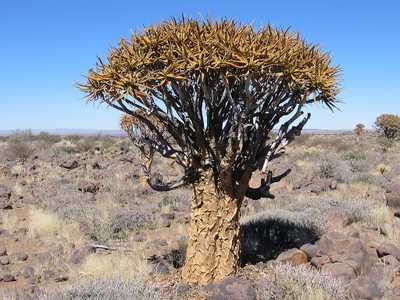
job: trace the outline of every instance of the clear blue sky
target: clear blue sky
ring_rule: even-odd
[[[97,56],[105,56],[109,47],[117,43],[120,37],[128,37],[132,31],[141,30],[144,26],[182,14],[195,17],[210,16],[215,18],[228,17],[260,26],[267,23],[281,27],[291,26],[293,30],[300,31],[308,41],[319,43],[323,49],[331,53],[335,63],[342,65],[343,71],[341,100],[345,103],[339,105],[342,111],[332,114],[329,110],[316,107],[312,108],[313,116],[307,127],[333,129],[353,128],[356,122],[364,122],[368,127],[372,125],[377,115],[385,112],[400,113],[399,87],[400,83],[400,1],[359,1],[355,0],[327,1],[318,0],[269,1],[265,0],[225,1],[207,0],[187,1],[79,0],[0,0],[0,130],[22,128],[45,129],[63,128],[118,129],[118,113],[108,108],[86,104],[81,93],[74,87],[74,83],[82,80],[89,67],[93,66]]]

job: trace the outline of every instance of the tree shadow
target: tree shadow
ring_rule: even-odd
[[[313,243],[319,238],[319,234],[316,229],[290,222],[285,220],[275,219],[259,219],[241,225],[240,232],[240,239],[241,247],[240,260],[241,266],[248,264],[255,264],[259,262],[264,262],[275,258],[282,252],[292,248],[298,248],[307,243]]]

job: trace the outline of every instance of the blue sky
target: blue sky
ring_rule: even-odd
[[[1,39],[0,54],[0,130],[21,128],[44,129],[68,128],[103,129],[117,129],[119,113],[109,108],[86,104],[81,93],[74,86],[75,82],[81,81],[89,68],[94,65],[97,56],[104,56],[109,48],[117,43],[120,37],[128,37],[132,31],[141,30],[145,26],[175,16],[185,15],[201,18],[205,16],[233,18],[243,22],[251,22],[257,26],[269,23],[279,27],[289,27],[300,32],[308,41],[320,44],[323,49],[330,52],[335,64],[340,64],[343,69],[340,111],[333,113],[321,107],[311,107],[312,117],[307,128],[340,129],[353,128],[359,121],[370,127],[378,114],[387,112],[400,114],[400,102],[398,90],[400,86],[400,0],[380,1],[335,0],[271,1],[264,0],[252,1],[199,1],[140,1],[126,0],[122,1],[88,0],[1,0],[0,5],[0,35]]]

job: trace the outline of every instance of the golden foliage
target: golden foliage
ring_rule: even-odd
[[[299,34],[274,28],[269,25],[257,30],[250,25],[240,24],[230,20],[200,22],[196,20],[184,18],[178,21],[174,19],[145,29],[143,33],[134,33],[129,40],[122,39],[117,47],[110,50],[106,64],[99,58],[95,70],[90,70],[85,84],[81,84],[80,88],[87,93],[88,100],[97,100],[109,102],[117,101],[128,96],[138,99],[142,99],[156,89],[160,90],[172,82],[190,81],[203,74],[210,78],[233,77],[237,78],[251,74],[254,80],[284,79],[289,89],[306,91],[315,96],[314,101],[322,101],[329,105],[333,104],[339,89],[337,85],[338,67],[332,66],[329,54],[323,52],[315,45],[309,44],[302,40]]]

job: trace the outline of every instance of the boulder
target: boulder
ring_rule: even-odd
[[[317,246],[313,244],[307,243],[300,247],[300,250],[304,252],[308,257],[308,258],[312,258],[312,257],[316,256],[317,250]]]
[[[324,216],[324,217],[328,230],[333,231],[339,231],[349,224],[350,224],[350,220],[349,218],[343,210],[339,209],[331,209],[329,210],[328,210]]]
[[[25,253],[16,253],[16,255],[15,256],[18,261],[26,261],[28,259],[28,255]]]
[[[7,249],[4,247],[0,247],[0,256],[6,256],[7,254]]]
[[[12,206],[10,202],[11,194],[11,190],[7,187],[4,185],[0,185],[0,209],[12,209]]]
[[[295,266],[303,264],[306,264],[308,261],[308,257],[306,253],[298,249],[295,248],[291,249],[281,253],[275,260],[284,263],[289,263]]]
[[[386,255],[381,258],[382,262],[387,266],[394,269],[400,265],[400,263],[394,256],[390,255]]]
[[[380,299],[384,296],[384,292],[382,290],[379,286],[379,283],[375,281],[368,278],[358,278],[354,280],[353,280],[351,284],[351,293],[355,300],[356,299]]]
[[[77,168],[79,165],[78,161],[74,160],[66,160],[68,161],[63,161],[60,165],[60,167],[64,168],[68,170],[71,170]]]
[[[391,255],[397,259],[400,260],[400,250],[397,246],[392,243],[388,242],[384,242],[376,247],[376,251],[377,251],[379,257],[388,256],[386,255]]]
[[[3,282],[11,282],[16,281],[16,279],[14,275],[10,274],[5,274],[1,277],[3,278]]]
[[[8,257],[0,257],[0,265],[9,265],[10,263],[10,261]]]
[[[322,273],[323,272],[329,273],[336,277],[342,279],[346,281],[350,280],[356,277],[356,274],[353,268],[347,264],[339,262],[334,262],[336,263],[328,263],[323,265],[321,269]]]
[[[209,300],[256,300],[256,294],[254,289],[251,285],[249,281],[236,277],[230,276],[219,282],[214,282],[207,285],[205,289],[208,295],[206,299]]]
[[[316,266],[314,267],[320,268],[324,265],[331,262],[330,258],[326,255],[322,255],[324,256],[317,256],[312,258],[311,261],[311,265]]]
[[[334,263],[343,263],[353,268],[358,273],[369,269],[372,265],[378,261],[378,257],[374,252],[368,251],[368,248],[365,242],[357,238],[347,237],[343,234],[336,232],[330,232],[326,234],[316,243],[317,247],[317,255],[322,256],[326,255]]]
[[[92,194],[96,193],[99,189],[99,184],[97,183],[92,182],[85,180],[83,180],[79,183],[78,190],[82,192],[92,193]]]
[[[25,267],[22,271],[22,273],[21,273],[23,277],[27,279],[29,278],[33,278],[35,274],[35,271],[33,267],[29,266]]]
[[[398,183],[397,183],[390,185],[387,189],[385,195],[387,204],[389,207],[399,209],[400,207],[400,184]]]

